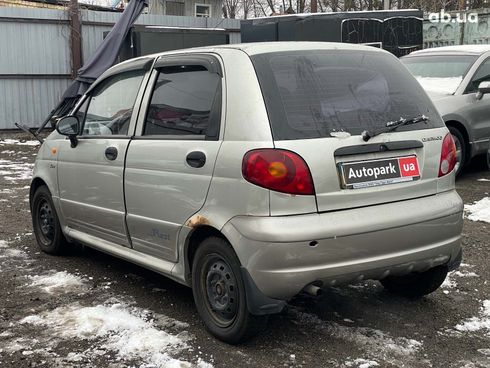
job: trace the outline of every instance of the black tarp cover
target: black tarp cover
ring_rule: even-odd
[[[102,73],[115,64],[121,47],[128,32],[145,7],[148,7],[148,0],[131,0],[119,19],[112,29],[98,47],[95,52],[79,70],[76,78],[64,93],[60,102],[56,108],[52,111],[46,122],[55,116],[60,117],[65,115],[73,108],[80,97],[87,91],[90,86]]]

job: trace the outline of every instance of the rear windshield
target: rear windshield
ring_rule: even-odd
[[[429,117],[429,123],[421,123],[400,127],[398,131],[414,130],[440,127],[444,124],[430,100],[414,77],[393,57],[384,53],[354,50],[319,50],[315,51],[294,51],[260,54],[251,56],[259,81],[268,112],[274,140],[283,140],[330,137],[333,132],[345,131],[353,135],[360,135],[362,131],[376,129],[384,126],[389,121],[399,120],[401,116],[407,119],[422,115]]]

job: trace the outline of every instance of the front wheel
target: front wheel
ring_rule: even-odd
[[[404,276],[390,276],[384,279],[380,280],[381,284],[389,291],[395,294],[411,298],[418,298],[431,293],[438,289],[442,285],[447,275],[449,269],[445,266],[436,266],[424,272],[418,273],[415,272]]]
[[[45,186],[40,186],[36,191],[33,197],[31,212],[34,232],[38,245],[43,252],[56,255],[62,253],[66,248],[68,243],[65,238],[62,232],[56,211],[54,207],[49,189]]]
[[[220,340],[232,344],[240,343],[256,334],[267,321],[267,316],[256,316],[249,313],[247,306],[245,287],[240,270],[240,263],[230,244],[224,239],[217,237],[211,237],[204,240],[198,248],[194,257],[192,271],[192,283],[194,300],[199,314],[209,332]]]

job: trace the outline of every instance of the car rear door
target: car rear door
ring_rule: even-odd
[[[222,114],[222,73],[219,61],[215,56],[201,54],[176,56],[163,56],[156,61],[144,99],[138,120],[137,132],[129,147],[126,162],[125,181],[125,193],[127,213],[126,219],[133,249],[171,261],[176,261],[178,256],[176,245],[179,231],[188,219],[203,206],[213,174],[214,166],[221,143],[220,137]]]
[[[332,50],[290,51],[278,53],[252,55],[252,60],[256,68],[270,120],[275,147],[297,152],[305,161],[310,169],[315,189],[317,211],[321,212],[366,206],[432,195],[438,192],[438,172],[442,142],[447,130],[429,98],[409,72],[392,56],[382,51],[358,50]],[[429,121],[400,127],[396,131],[377,135],[366,142],[362,139],[361,132],[366,131],[373,135],[390,121],[413,118],[417,116],[427,116]],[[283,194],[271,193],[271,214],[277,213],[273,203],[280,203],[274,197],[285,197]],[[289,201],[298,201],[293,196]]]
[[[60,193],[61,210],[67,225],[71,231],[79,231],[81,236],[88,235],[103,239],[124,246],[130,246],[125,225],[125,210],[123,190],[123,176],[126,151],[135,128],[138,109],[134,108],[144,79],[148,69],[142,68],[149,60],[141,60],[125,70],[106,78],[95,86],[75,112],[83,126],[76,147],[71,147],[69,140],[64,140],[59,148],[58,167],[58,182]]]

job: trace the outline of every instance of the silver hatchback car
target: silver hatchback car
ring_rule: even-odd
[[[421,86],[394,56],[376,48],[336,43],[284,42],[220,46],[177,51],[134,59],[115,66],[98,79],[69,116],[58,121],[57,130],[46,139],[39,152],[29,195],[36,238],[42,250],[55,255],[63,251],[68,243],[76,241],[159,272],[193,289],[196,307],[208,330],[221,340],[235,344],[256,333],[270,314],[280,312],[288,300],[302,291],[317,295],[323,287],[377,278],[389,291],[410,297],[418,297],[432,292],[440,286],[449,271],[458,267],[461,260],[462,201],[454,189],[456,153],[452,137]]]

